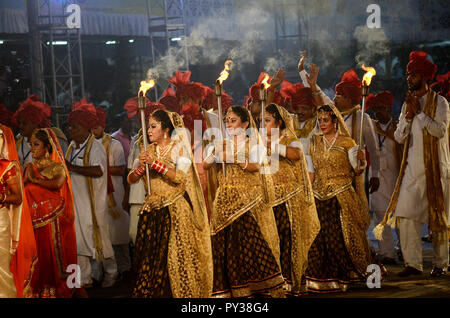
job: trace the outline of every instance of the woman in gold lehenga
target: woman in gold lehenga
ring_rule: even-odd
[[[314,292],[335,292],[346,291],[352,282],[359,281],[365,277],[367,268],[373,259],[370,251],[366,234],[370,222],[369,215],[363,204],[364,189],[359,184],[355,184],[355,175],[362,173],[365,165],[364,152],[359,150],[354,140],[350,138],[342,117],[334,106],[325,105],[318,109],[318,123],[322,133],[311,138],[307,159],[313,181],[313,188],[321,229],[310,249],[308,259],[308,267],[306,271],[306,282],[308,290]]]
[[[214,199],[212,208],[211,223],[211,228],[214,269],[214,280],[213,297],[242,297],[263,296],[284,297],[283,286],[284,282],[279,265],[279,244],[276,226],[268,195],[267,179],[260,172],[261,162],[256,152],[264,150],[257,135],[253,121],[248,111],[241,106],[231,106],[226,115],[226,125],[227,131],[231,138],[210,147],[207,151],[203,165],[206,170],[215,169],[218,177],[218,189],[208,189],[213,192]],[[245,131],[250,125],[257,138],[248,138]],[[223,174],[222,161],[225,168],[225,175]]]
[[[272,205],[277,225],[280,242],[280,261],[283,276],[286,282],[285,288],[289,294],[295,296],[305,292],[301,290],[301,281],[306,269],[308,253],[310,247],[319,231],[320,225],[316,210],[312,188],[308,173],[306,161],[303,154],[301,144],[295,134],[292,117],[286,109],[275,104],[271,104],[266,107],[265,118],[265,126],[267,133],[267,147],[271,162],[271,168],[275,194],[275,199]]]
[[[135,167],[128,176],[128,183],[144,182],[146,188],[145,165],[148,164],[150,171],[150,189],[147,189],[147,195],[140,213],[135,247],[134,270],[136,276],[133,291],[133,297],[170,298],[201,298],[210,297],[212,289],[212,263],[210,233],[204,198],[190,148],[189,132],[184,129],[182,118],[178,114],[157,109],[149,119],[148,135],[151,142],[147,150],[142,152],[135,163]]]

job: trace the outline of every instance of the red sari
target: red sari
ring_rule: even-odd
[[[27,202],[24,197],[20,206],[12,206],[10,211],[12,243],[11,249],[13,254],[10,265],[10,270],[14,277],[15,285],[17,293],[16,297],[20,298],[25,297],[31,297],[30,283],[34,272],[34,268],[37,261],[37,253],[36,246],[29,209]],[[4,146],[1,150],[6,159],[13,162],[17,171],[21,170],[15,144],[14,136],[10,128],[0,124],[0,128],[3,132]],[[22,185],[21,173],[17,174]],[[25,192],[21,186],[22,194]]]
[[[72,264],[77,264],[76,238],[75,233],[73,199],[70,184],[69,175],[65,166],[58,157],[63,153],[58,153],[58,146],[56,137],[48,128],[47,132],[54,148],[51,160],[61,165],[61,171],[66,177],[64,184],[60,189],[52,190],[33,183],[26,183],[25,188],[26,196],[30,209],[38,252],[38,260],[31,284],[33,292],[33,297],[46,298],[65,298],[72,297],[75,290],[70,288],[67,283],[68,276],[72,272],[66,272],[68,266]],[[41,175],[34,163],[30,163],[27,169],[32,169],[34,176],[41,179],[48,180],[45,176]]]

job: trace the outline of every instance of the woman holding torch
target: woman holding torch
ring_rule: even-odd
[[[278,235],[272,209],[266,202],[265,197],[264,176],[260,174],[261,162],[258,155],[258,145],[252,143],[253,139],[246,136],[246,129],[250,127],[259,139],[256,127],[249,112],[245,108],[238,106],[232,106],[226,114],[226,129],[231,139],[220,142],[208,149],[203,164],[205,170],[215,169],[218,177],[218,189],[208,189],[215,194],[212,208],[211,225],[212,244],[214,268],[214,280],[213,297],[252,297],[259,296],[284,297],[283,286],[284,282],[279,265],[279,248]],[[226,173],[222,171],[222,162]]]
[[[132,297],[169,298],[203,298],[210,297],[212,289],[212,263],[210,233],[203,193],[193,159],[188,133],[184,127],[182,118],[178,114],[157,109],[149,118],[147,131],[150,143],[146,151],[142,151],[135,163],[135,168],[128,174],[128,183],[133,184],[139,182],[143,177],[146,188],[145,164],[150,168],[150,179],[151,193],[147,195],[140,213],[135,248],[135,256],[134,263],[136,276]]]

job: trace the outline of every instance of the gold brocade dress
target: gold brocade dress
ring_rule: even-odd
[[[181,170],[176,170],[176,180],[172,181],[151,169],[150,174],[150,195],[147,195],[140,213],[135,247],[133,267],[136,276],[132,296],[136,298],[205,298],[210,297],[212,286],[212,263],[211,258],[209,229],[206,225],[199,229],[198,221],[194,215],[193,210],[197,207],[193,207],[187,189],[190,181],[189,172],[185,173]],[[176,158],[171,158],[171,153],[159,155],[153,143],[148,149],[161,162],[172,168],[176,168]],[[147,183],[144,176],[143,181],[146,188]],[[207,222],[206,216],[204,222]]]
[[[306,283],[309,291],[322,293],[346,291],[352,282],[359,281],[365,277],[367,266],[372,263],[372,256],[368,243],[366,232],[370,223],[369,215],[364,208],[360,198],[354,189],[353,183],[355,174],[348,158],[348,151],[356,145],[353,139],[345,136],[328,151],[324,149],[323,135],[314,135],[311,139],[310,152],[313,162],[315,173],[313,187],[317,210],[320,222],[321,228],[309,252],[308,259],[308,267],[306,271]]]
[[[302,282],[307,265],[307,260],[308,252],[319,230],[320,226],[318,219],[305,159],[295,161],[279,156],[278,166],[276,172],[272,174],[275,196],[275,200],[273,203],[273,208],[279,236],[280,246],[280,263],[283,276],[285,280],[285,289],[288,295],[295,296],[301,295],[306,291]],[[284,133],[279,142],[279,143],[288,147],[294,142],[299,140],[294,137],[289,137]]]
[[[261,222],[269,213],[273,216],[272,209],[264,203],[262,181],[259,172],[252,173],[244,170],[237,164],[233,163],[225,163],[226,177],[223,176],[221,163],[212,168],[217,168],[218,186],[213,203],[211,219],[212,243],[214,274],[213,297],[256,297],[261,296],[284,297],[283,285],[284,280],[281,274],[277,253],[278,247],[274,248],[271,234],[276,234],[275,220],[272,229],[267,222]],[[246,147],[246,157],[248,161],[249,145],[247,138]]]

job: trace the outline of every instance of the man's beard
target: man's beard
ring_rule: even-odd
[[[421,85],[419,84],[412,84],[408,83],[408,89],[411,91],[416,91],[420,89],[421,87]]]

